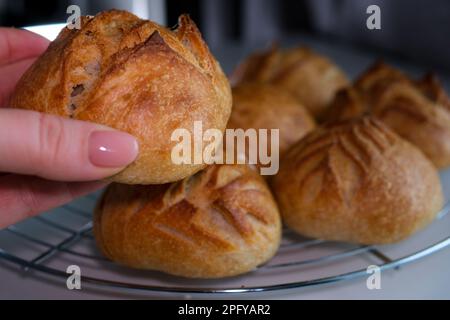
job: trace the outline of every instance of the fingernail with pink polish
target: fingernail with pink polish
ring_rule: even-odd
[[[90,134],[89,141],[89,159],[92,164],[99,167],[118,168],[126,166],[135,160],[138,154],[138,144],[136,139],[131,135],[127,133],[116,131],[95,131]]]

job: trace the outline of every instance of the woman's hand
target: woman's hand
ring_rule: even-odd
[[[26,218],[68,202],[79,196],[89,193],[107,184],[99,180],[115,174],[134,161],[138,153],[137,141],[133,136],[104,126],[30,111],[7,108],[7,103],[14,88],[23,73],[48,46],[48,40],[27,31],[0,27],[0,229]]]

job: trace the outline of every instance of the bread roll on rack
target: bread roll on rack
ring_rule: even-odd
[[[382,121],[398,134],[421,149],[432,161],[438,168],[444,168],[450,166],[450,100],[442,86],[434,75],[428,74],[418,81],[411,79],[399,71],[383,63],[376,63],[355,82],[354,86],[341,90],[336,96],[328,111],[326,118],[328,122],[337,121],[360,116],[364,114],[370,114]]]
[[[171,151],[177,142],[170,139],[173,131],[179,128],[193,132],[194,121],[202,121],[203,130],[211,128],[224,130],[231,111],[231,90],[227,79],[206,45],[193,21],[186,15],[180,16],[177,29],[170,30],[150,21],[140,19],[125,11],[111,10],[99,14],[94,17],[82,17],[80,30],[64,28],[57,38],[23,76],[16,88],[10,103],[12,107],[32,110],[102,124],[131,134],[137,138],[139,145],[139,154],[136,160],[124,170],[111,179],[117,182],[131,184],[158,184],[180,180],[204,168],[206,164],[174,164],[171,158]]]
[[[275,46],[264,52],[252,54],[238,66],[231,78],[232,85],[245,82],[262,82],[274,84],[284,88],[292,93],[311,113],[316,119],[321,120],[323,114],[337,91],[342,88],[348,86],[348,79],[341,69],[327,58],[314,52],[306,47],[300,47],[282,50]]]
[[[267,185],[257,172],[244,165],[213,165],[191,177],[176,183],[156,186],[129,186],[114,184],[107,189],[97,206],[94,217],[94,230],[97,243],[107,257],[122,264],[135,268],[157,270],[180,276],[194,278],[219,278],[233,276],[250,271],[271,258],[279,247],[281,234],[281,223],[277,206]]]

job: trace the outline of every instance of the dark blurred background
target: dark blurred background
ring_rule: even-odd
[[[94,1],[80,0],[64,1],[0,0],[0,24],[4,26],[14,26],[18,27],[58,22],[64,22],[67,18],[66,9],[69,4],[79,4],[83,14],[94,14],[102,10],[113,8],[122,8],[169,26],[176,24],[178,14],[188,12],[197,23],[210,46],[214,49],[232,42],[247,44],[263,44],[275,40],[302,34],[371,49],[424,63],[428,66],[444,68],[450,71],[450,0],[444,0],[255,0],[104,0]],[[367,6],[377,4],[381,9],[382,30],[368,30],[366,26]]]

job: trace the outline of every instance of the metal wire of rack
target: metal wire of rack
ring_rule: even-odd
[[[26,222],[27,226],[21,224],[10,227],[0,232],[0,258],[20,267],[21,272],[37,271],[61,279],[66,279],[68,275],[65,269],[66,264],[52,263],[61,260],[63,255],[69,262],[73,261],[84,270],[96,270],[98,274],[83,271],[82,281],[91,285],[115,289],[135,290],[146,293],[215,294],[226,294],[257,293],[278,290],[298,288],[349,280],[367,276],[366,268],[370,261],[376,261],[381,270],[393,269],[425,257],[442,249],[450,246],[450,235],[421,246],[417,249],[394,258],[386,253],[383,247],[371,246],[355,246],[318,240],[300,238],[288,230],[284,230],[284,236],[279,252],[271,262],[246,275],[239,277],[232,281],[226,280],[196,281],[167,276],[157,272],[136,271],[137,277],[127,268],[118,266],[104,258],[96,251],[92,231],[91,210],[96,200],[97,195],[88,195],[78,206],[74,203],[59,208],[57,212],[49,213]],[[300,279],[296,279],[293,275],[306,274],[308,269],[314,269],[316,275],[319,268],[327,271],[323,275]],[[448,202],[437,218],[442,220],[450,210]],[[334,274],[325,267],[332,265],[332,270],[342,270],[338,265],[344,263],[347,269]],[[251,284],[266,278],[274,279],[271,283]],[[348,261],[360,260],[349,268]],[[51,233],[58,233],[57,240],[53,239]],[[279,276],[286,274],[285,278]]]

